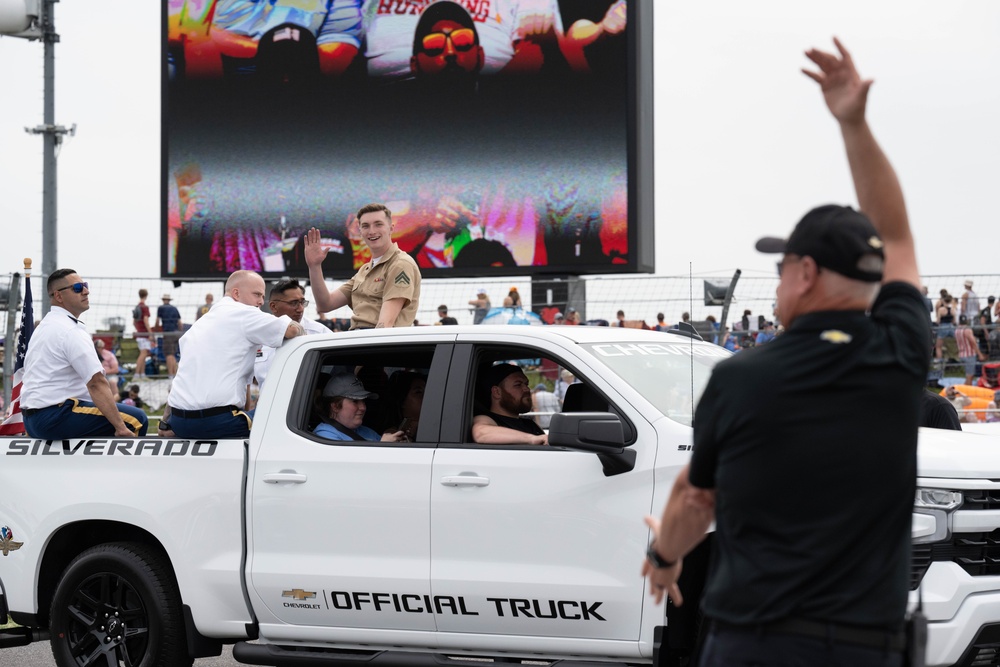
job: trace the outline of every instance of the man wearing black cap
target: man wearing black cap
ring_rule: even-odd
[[[787,240],[763,238],[756,247],[763,252],[780,252],[777,312],[787,331],[768,345],[748,350],[717,365],[695,412],[693,459],[675,483],[661,522],[647,517],[654,538],[643,566],[658,601],[666,592],[678,605],[684,600],[677,584],[683,556],[702,540],[713,519],[717,527],[711,566],[701,605],[710,625],[700,665],[759,664],[900,665],[909,581],[911,512],[915,488],[918,406],[930,360],[926,347],[930,334],[904,199],[895,173],[864,120],[869,81],[861,80],[847,51],[835,40],[840,56],[811,49],[806,54],[820,72],[804,72],[820,84],[827,106],[840,126],[862,213],[845,206],[822,206],[807,213]]]
[[[498,364],[489,368],[481,382],[481,401],[489,406],[489,410],[473,417],[472,434],[474,442],[485,444],[522,444],[543,445],[547,444],[547,437],[544,432],[533,420],[521,417],[521,413],[528,412],[532,410],[532,392],[526,376],[518,366],[511,364]]]

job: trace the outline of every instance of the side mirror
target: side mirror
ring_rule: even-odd
[[[619,416],[605,412],[576,412],[574,413],[557,413],[552,416],[549,427],[548,438],[549,445],[565,447],[571,449],[595,452],[602,463],[606,477],[634,470],[636,451],[626,447],[623,425]]]

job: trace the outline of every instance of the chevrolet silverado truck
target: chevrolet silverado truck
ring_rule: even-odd
[[[48,639],[59,667],[114,666],[175,667],[233,646],[235,659],[247,664],[421,667],[493,662],[539,665],[683,665],[689,660],[699,633],[697,601],[711,546],[710,538],[685,560],[684,607],[653,605],[638,570],[650,534],[641,517],[662,510],[674,479],[690,458],[693,408],[714,365],[730,353],[717,346],[680,334],[602,327],[471,326],[362,331],[295,338],[279,350],[260,396],[248,441],[156,438],[43,440],[28,437],[0,439],[0,613],[21,626],[0,631],[0,647]],[[921,433],[919,486],[914,509],[913,602],[919,589],[930,623],[928,664],[984,664],[1000,643],[1000,457],[990,436],[927,431]],[[479,377],[500,360],[522,365],[532,383],[556,384],[563,403],[548,425],[549,446],[476,445],[470,437]],[[391,388],[394,373],[405,370],[426,376],[426,387],[411,443],[332,442],[312,434],[321,417],[316,399],[331,372],[351,368],[379,398],[370,402],[364,420],[377,429],[395,428],[399,413]]]

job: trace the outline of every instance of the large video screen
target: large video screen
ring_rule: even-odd
[[[328,277],[348,277],[370,258],[354,213],[370,202],[384,203],[392,212],[394,242],[415,258],[425,277],[652,272],[652,206],[640,201],[641,137],[637,39],[641,0],[168,0],[164,17],[163,210],[162,275],[167,278],[218,279],[237,269],[256,270],[267,276],[306,274],[302,235],[316,226],[330,250],[323,270]]]

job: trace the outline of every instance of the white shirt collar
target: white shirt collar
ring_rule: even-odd
[[[73,316],[69,311],[62,307],[54,305],[50,305],[50,313],[62,313],[68,317],[76,323],[83,324],[82,320],[79,319]]]

